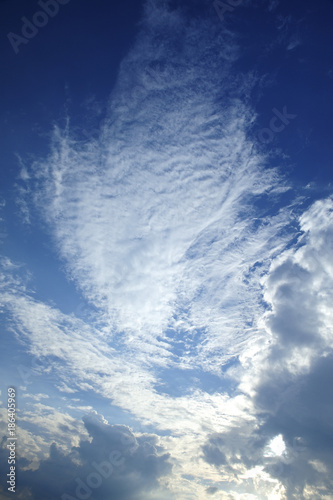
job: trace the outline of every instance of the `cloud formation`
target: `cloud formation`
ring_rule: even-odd
[[[153,2],[147,5],[143,28],[135,46],[121,64],[117,83],[111,94],[108,117],[103,126],[99,139],[83,143],[73,140],[70,132],[55,131],[51,155],[47,159],[34,164],[35,198],[46,220],[68,272],[86,299],[98,310],[105,335],[111,340],[116,339],[130,351],[153,364],[168,365],[175,347],[183,352],[182,360],[186,364],[196,363],[218,373],[223,362],[238,354],[244,341],[251,335],[250,327],[260,292],[256,277],[251,280],[254,265],[264,257],[264,266],[285,241],[280,232],[288,221],[288,214],[282,211],[268,217],[253,210],[253,201],[284,190],[275,171],[264,167],[264,158],[247,138],[254,112],[242,101],[242,95],[253,83],[251,76],[236,87],[231,68],[237,56],[237,45],[228,31],[211,21],[186,18],[180,10],[170,10]],[[181,328],[187,338],[186,343],[176,336]]]
[[[156,493],[153,498],[162,498],[163,486],[159,486],[159,479],[171,472],[169,457],[158,444],[158,437],[154,435],[148,435],[134,436],[126,426],[108,424],[102,417],[93,413],[84,417],[84,424],[89,435],[88,439],[80,441],[79,445],[73,448],[69,454],[65,454],[60,451],[55,443],[51,444],[49,456],[40,462],[38,469],[20,471],[20,490],[25,490],[25,499],[41,500],[47,497],[51,500],[88,499],[136,499],[151,498],[150,493],[153,488]],[[156,492],[161,489],[160,496]],[[169,492],[169,498],[173,498]]]
[[[267,333],[271,334],[272,342],[269,348],[250,359],[242,359],[243,379],[238,387],[253,397],[254,410],[258,417],[256,423],[244,438],[241,429],[237,429],[237,437],[234,430],[211,436],[203,447],[204,458],[207,462],[230,472],[235,481],[244,467],[248,470],[260,467],[279,482],[281,498],[329,498],[332,487],[332,396],[329,382],[332,378],[332,334],[333,328],[331,307],[333,290],[332,260],[333,200],[329,198],[315,202],[300,218],[301,235],[296,245],[285,251],[272,262],[271,268],[264,280],[265,291],[264,298],[271,307],[263,318]],[[282,444],[280,454],[269,445],[278,438]]]
[[[171,8],[167,3],[148,1],[136,43],[122,62],[99,137],[78,137],[76,125],[54,129],[49,157],[36,160],[23,177],[31,206],[37,207],[66,272],[92,310],[82,319],[38,298],[29,287],[29,274],[7,258],[2,259],[1,302],[11,331],[30,356],[42,362],[33,371],[56,377],[58,391],[66,395],[67,411],[89,391],[118,407],[155,432],[134,433],[124,425],[110,425],[96,414],[84,419],[88,440],[73,417],[39,401],[41,392],[31,393],[32,407],[22,410],[21,426],[39,426],[38,461],[31,469],[31,456],[21,453],[29,465],[21,474],[21,497],[30,500],[71,496],[104,499],[217,498],[221,499],[278,498],[315,498],[329,493],[331,469],[332,406],[328,402],[331,390],[322,388],[332,375],[332,198],[324,199],[309,206],[299,218],[300,203],[280,204],[288,186],[277,169],[268,168],[268,159],[251,137],[255,114],[247,98],[257,79],[251,75],[239,75],[234,68],[239,54],[236,38],[217,18],[188,16],[184,8]],[[120,453],[110,475],[96,463],[110,462],[113,450]],[[179,372],[185,383],[183,388],[177,383]],[[45,446],[52,445],[45,459]],[[71,434],[81,441],[73,444]],[[130,447],[121,440],[128,436]]]

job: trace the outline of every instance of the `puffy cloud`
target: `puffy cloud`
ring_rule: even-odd
[[[150,498],[150,493],[152,489],[163,492],[163,485],[159,486],[159,480],[171,472],[171,464],[169,460],[169,454],[165,453],[158,443],[158,437],[154,435],[146,435],[134,436],[128,427],[121,425],[110,425],[101,417],[93,413],[84,418],[84,424],[90,437],[87,441],[82,439],[78,447],[73,447],[70,453],[65,454],[60,451],[55,443],[51,445],[48,458],[42,461],[37,470],[20,471],[20,489],[25,487],[28,492],[27,499],[39,500],[47,498],[51,500],[66,499],[117,499],[139,499]],[[168,498],[173,498],[169,491]]]
[[[261,410],[270,414],[261,430],[263,434],[272,436],[282,433],[286,446],[286,452],[266,466],[271,475],[278,478],[286,488],[287,498],[312,498],[308,492],[312,490],[313,498],[328,494],[332,491],[333,456],[332,450],[333,440],[333,417],[332,400],[333,394],[330,382],[333,375],[332,363],[333,357],[333,352],[330,356],[318,358],[312,365],[310,370],[307,374],[278,376],[273,372],[270,378],[258,388],[257,404]]]
[[[317,357],[319,352],[323,354],[333,348],[333,339],[332,332],[333,316],[331,308],[333,297],[332,281],[333,275],[332,258],[333,218],[333,200],[329,198],[314,203],[300,218],[300,226],[302,233],[297,249],[292,249],[283,253],[275,261],[266,282],[265,300],[272,305],[272,312],[266,314],[266,324],[274,338],[274,345],[271,356],[279,359],[282,352],[284,357],[294,364],[296,370],[310,365],[312,357]],[[302,354],[303,362],[299,359]]]
[[[244,374],[239,387],[253,397],[253,414],[257,417],[255,423],[247,427],[247,434],[242,431],[241,427],[211,436],[203,447],[204,459],[221,470],[222,474],[230,473],[234,478],[244,477],[244,465],[248,472],[261,467],[261,482],[265,481],[265,473],[279,482],[280,498],[328,498],[332,490],[333,444],[333,394],[331,385],[333,365],[332,334],[333,328],[331,308],[333,289],[332,259],[333,200],[329,198],[314,203],[300,218],[301,235],[297,243],[274,260],[269,273],[264,280],[264,297],[271,309],[264,316],[263,322],[271,336],[271,345],[250,361],[248,353],[240,357],[241,364],[237,367],[238,375]]]

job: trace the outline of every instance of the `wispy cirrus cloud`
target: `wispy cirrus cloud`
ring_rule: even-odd
[[[159,445],[171,455],[173,474],[162,459],[163,471],[173,479],[169,489],[176,498],[250,498],[249,495],[284,495],[289,488],[284,476],[273,467],[282,461],[265,454],[273,439],[285,440],[287,451],[294,436],[291,430],[290,394],[281,396],[282,413],[272,408],[269,397],[292,382],[302,385],[302,376],[314,376],[321,354],[330,355],[330,304],[331,271],[329,256],[331,213],[330,200],[319,202],[307,210],[298,221],[292,205],[277,203],[289,188],[278,170],[270,169],[262,147],[250,139],[255,114],[248,102],[249,91],[256,83],[254,76],[239,75],[235,69],[238,53],[236,37],[216,20],[209,18],[188,18],[181,9],[174,10],[157,2],[148,2],[137,41],[120,66],[118,79],[111,93],[107,116],[96,139],[80,141],[75,124],[54,130],[49,157],[36,160],[25,176],[33,205],[38,208],[69,276],[94,310],[88,322],[37,299],[4,260],[2,303],[8,312],[10,325],[31,355],[45,361],[45,372],[55,372],[59,391],[65,391],[68,403],[75,393],[95,392],[159,434]],[[50,457],[40,464],[43,472],[67,463],[73,469],[72,457],[51,448]],[[35,411],[48,411],[48,419],[52,419],[52,408],[36,403]],[[61,425],[75,425],[69,416],[57,417]],[[125,474],[118,490],[128,497]],[[184,388],[177,387],[178,372],[184,373]],[[32,413],[26,412],[22,422],[31,423]],[[323,460],[310,453],[319,469]]]
[[[41,355],[50,356],[50,364],[68,384],[84,389],[89,387],[100,392],[119,406],[130,411],[142,422],[152,424],[161,431],[167,430],[172,433],[160,439],[172,454],[174,462],[175,491],[185,491],[182,475],[193,474],[192,482],[186,484],[200,489],[199,478],[203,475],[221,492],[237,495],[239,480],[253,495],[273,491],[282,493],[300,486],[283,473],[286,467],[302,467],[300,477],[304,491],[316,491],[316,487],[328,487],[329,455],[321,449],[320,455],[313,449],[315,436],[307,430],[307,419],[317,418],[321,429],[330,428],[324,411],[314,411],[312,400],[316,396],[316,409],[325,404],[326,391],[322,393],[317,389],[329,376],[329,361],[332,350],[330,332],[331,313],[328,306],[332,289],[330,267],[331,200],[327,199],[316,203],[300,217],[301,236],[296,244],[273,259],[269,272],[264,279],[264,298],[273,310],[260,317],[256,328],[265,328],[266,340],[258,334],[239,355],[239,364],[229,369],[228,374],[236,379],[239,386],[235,394],[217,392],[210,394],[197,390],[177,398],[156,391],[154,387],[157,381],[152,371],[140,369],[140,358],[126,363],[120,352],[113,358],[103,335],[95,333],[91,340],[80,319],[61,317],[61,313],[35,304],[28,298],[18,300],[12,295],[10,302],[17,325]],[[312,336],[303,328],[304,341],[300,342],[300,310],[308,300],[312,308],[306,312],[312,316]],[[282,455],[267,455],[268,444],[280,433],[287,449]],[[288,307],[288,323],[277,320],[286,316],[285,307]],[[131,390],[134,376],[136,381],[136,393]],[[31,320],[44,317],[45,324]],[[197,457],[196,462],[186,460],[187,456]],[[96,350],[95,359],[92,349],[93,344]],[[286,289],[293,293],[293,301]],[[288,334],[290,340],[282,339]],[[191,487],[187,493],[194,494]],[[308,484],[303,480],[308,476]]]
[[[82,143],[73,139],[70,131],[55,130],[52,151],[46,161],[38,161],[34,166],[36,200],[44,214],[60,254],[66,263],[68,273],[88,300],[99,310],[108,339],[117,336],[122,344],[149,362],[160,363],[176,346],[184,351],[183,362],[188,363],[191,357],[185,354],[191,347],[175,337],[174,331],[195,332],[194,362],[205,363],[205,353],[214,351],[224,363],[238,353],[244,340],[248,338],[260,291],[256,279],[251,279],[254,264],[263,261],[265,266],[286,241],[282,231],[288,222],[288,211],[281,211],[268,218],[254,209],[253,202],[263,196],[272,196],[286,189],[274,170],[264,169],[264,158],[247,137],[255,114],[241,99],[250,82],[237,86],[231,71],[238,49],[235,41],[227,30],[211,22],[206,30],[207,20],[189,22],[180,13],[151,3],[147,9],[142,31],[134,48],[122,63],[117,84],[111,95],[109,113],[98,140]],[[205,366],[217,372],[221,369],[210,360]],[[204,37],[198,51],[197,38]]]

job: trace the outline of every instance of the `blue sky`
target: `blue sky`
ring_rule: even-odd
[[[333,447],[332,365],[333,349],[333,260],[332,115],[333,115],[332,2],[267,0],[219,2],[155,0],[117,3],[81,0],[17,1],[1,1],[1,145],[0,225],[1,391],[0,500],[12,498],[5,480],[8,469],[7,389],[14,386],[17,393],[17,462],[16,495],[19,500],[136,500],[252,500],[332,499]]]

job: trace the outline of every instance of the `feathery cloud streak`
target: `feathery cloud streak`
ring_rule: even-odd
[[[75,134],[75,126],[55,130],[49,158],[36,161],[26,177],[34,202],[38,206],[67,271],[87,301],[96,309],[94,319],[87,323],[32,298],[28,290],[5,278],[3,303],[10,312],[16,328],[34,356],[44,357],[68,390],[94,390],[145,424],[153,425],[174,463],[172,490],[178,498],[201,498],[213,494],[226,498],[246,498],[251,495],[279,494],[281,499],[289,486],[266,449],[282,439],[288,450],[293,439],[305,437],[285,428],[278,412],[271,419],[269,395],[295,378],[314,373],[322,351],[331,353],[329,295],[331,279],[328,254],[323,251],[330,234],[329,199],[313,206],[300,219],[304,245],[284,249],[295,235],[288,223],[296,221],[290,208],[274,209],[278,196],[287,189],[277,171],[268,168],[265,156],[249,137],[255,115],[246,97],[256,82],[251,76],[237,76],[234,65],[239,54],[236,39],[225,27],[210,18],[190,19],[180,10],[172,10],[157,2],[148,2],[136,44],[121,65],[99,138],[83,142]],[[219,376],[223,387],[201,387],[193,375],[183,393],[176,397],[162,389],[175,369]],[[230,377],[235,377],[237,391],[228,393]],[[52,451],[50,461],[66,460]],[[303,303],[307,305],[306,314],[299,315]],[[281,406],[290,405],[287,395]]]

